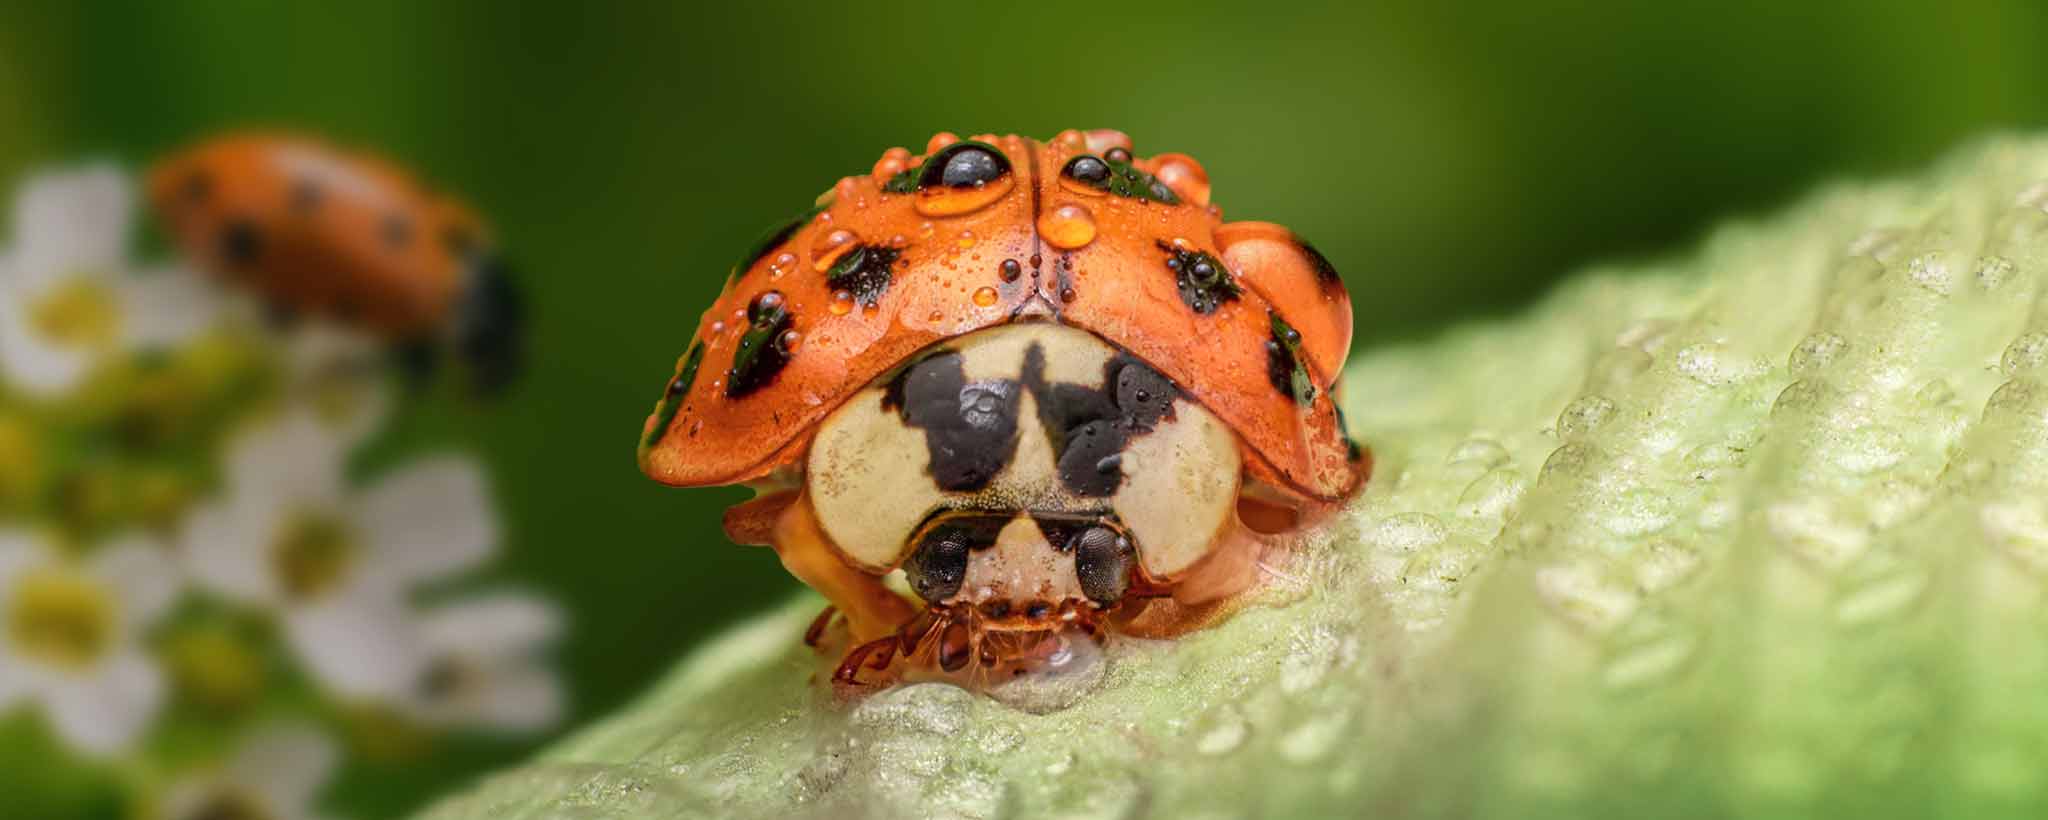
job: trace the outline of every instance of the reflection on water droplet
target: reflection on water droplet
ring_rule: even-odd
[[[778,278],[793,269],[799,260],[793,253],[785,251],[772,258],[770,264],[770,270],[773,278]]]
[[[1613,415],[1616,409],[1615,402],[1600,395],[1586,395],[1574,400],[1561,412],[1557,422],[1557,433],[1560,438],[1568,440],[1590,434]]]
[[[1156,179],[1172,190],[1181,200],[1203,206],[1208,204],[1211,191],[1210,182],[1205,170],[1196,160],[1186,154],[1170,153],[1159,155],[1153,159],[1157,164]]]
[[[1789,357],[1788,366],[1794,376],[1801,378],[1809,377],[1836,361],[1845,350],[1847,343],[1843,336],[1823,330],[1809,335],[1796,346]]]
[[[802,337],[798,331],[790,330],[780,335],[777,340],[778,345],[784,353],[791,353],[797,350],[801,343]]]
[[[1021,276],[1021,265],[1014,259],[1006,259],[999,265],[999,273],[1004,282],[1009,282],[1015,281]]]
[[[959,248],[964,250],[973,248],[977,242],[977,238],[972,230],[962,230],[956,240],[956,244]]]
[[[834,315],[845,315],[851,311],[855,303],[855,299],[852,293],[846,290],[838,290],[833,293],[831,302],[827,310]]]
[[[1097,230],[1092,215],[1087,209],[1079,205],[1069,204],[1057,207],[1041,215],[1037,225],[1040,234],[1047,244],[1057,248],[1070,250],[1084,247],[1095,238]]]
[[[987,307],[995,305],[999,297],[998,292],[992,287],[983,286],[975,291],[972,298],[976,306]]]
[[[1913,282],[1937,294],[1948,295],[1953,291],[1955,282],[1953,271],[1944,254],[1937,252],[1920,255],[1909,261],[1906,272]]]
[[[825,272],[845,254],[857,246],[860,240],[859,234],[847,229],[836,229],[819,236],[814,240],[811,250],[812,266],[817,272]]]
[[[1500,443],[1488,438],[1473,438],[1460,443],[1451,453],[1447,461],[1452,464],[1470,464],[1485,468],[1499,467],[1508,463],[1510,457],[1506,449]]]
[[[1077,300],[1077,293],[1075,289],[1070,286],[1062,288],[1059,294],[1060,300],[1064,303],[1071,303]]]

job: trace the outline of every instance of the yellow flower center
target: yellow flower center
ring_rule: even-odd
[[[17,503],[27,501],[33,494],[41,475],[40,450],[35,431],[27,420],[10,414],[0,413],[0,509],[5,509]]]
[[[315,598],[333,590],[347,575],[359,557],[359,545],[350,528],[343,522],[330,515],[318,513],[302,513],[291,518],[281,532],[271,552],[274,571],[286,592],[294,598],[303,600]]]
[[[90,667],[112,649],[118,620],[118,603],[101,584],[83,574],[65,569],[47,568],[31,570],[18,579],[6,616],[8,637],[16,653],[45,664],[74,670]]]
[[[120,317],[119,308],[109,290],[86,276],[72,278],[42,295],[28,307],[31,325],[42,339],[56,346],[76,349],[103,350],[112,347],[116,340]]]
[[[166,660],[181,693],[200,705],[216,711],[235,711],[254,703],[261,695],[268,680],[262,660],[248,642],[225,628],[201,627],[177,634],[166,646]]]

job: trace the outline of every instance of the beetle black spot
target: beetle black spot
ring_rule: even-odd
[[[1180,204],[1180,199],[1173,191],[1150,174],[1132,164],[1129,152],[1112,148],[1103,158],[1087,155],[1075,156],[1061,170],[1062,175],[1081,184],[1122,197],[1157,202],[1172,205]]]
[[[186,203],[193,205],[202,204],[211,197],[213,189],[213,177],[205,171],[201,170],[193,172],[184,179],[182,186],[181,193]]]
[[[1342,284],[1341,275],[1331,262],[1316,248],[1306,240],[1298,236],[1293,237],[1297,246],[1308,259],[1315,273],[1318,282],[1324,289],[1341,288]]]
[[[883,245],[864,245],[845,253],[827,272],[828,285],[837,290],[847,290],[864,307],[874,307],[887,290],[892,280],[892,267],[900,255],[899,250]]]
[[[663,436],[683,405],[683,401],[694,382],[703,359],[704,347],[701,341],[693,341],[687,350],[677,373],[666,386],[663,395],[656,407],[656,424],[648,431],[642,444],[643,448],[651,446]]]
[[[380,234],[384,243],[393,250],[402,249],[411,243],[415,233],[413,222],[407,216],[394,214],[386,217],[380,225]]]
[[[1311,405],[1319,392],[1302,361],[1300,350],[1300,333],[1276,314],[1270,314],[1272,336],[1266,343],[1269,382],[1283,394],[1289,396],[1302,406]]]
[[[1178,248],[1166,242],[1157,242],[1157,247],[1168,254],[1165,264],[1168,270],[1175,275],[1177,288],[1184,303],[1199,314],[1212,314],[1221,303],[1235,301],[1243,291],[1241,287],[1221,261],[1207,252]]]
[[[246,219],[233,219],[225,225],[219,238],[219,251],[226,264],[236,267],[248,266],[256,262],[262,253],[264,243],[261,232],[254,222]]]
[[[306,215],[317,209],[324,200],[325,192],[318,182],[310,179],[300,179],[293,182],[289,196],[289,207],[294,214]]]
[[[748,307],[749,326],[740,338],[731,367],[727,372],[725,392],[728,398],[740,398],[755,392],[769,383],[788,362],[788,355],[775,341],[794,322],[781,293],[771,290],[757,295]]]
[[[751,268],[770,252],[788,241],[796,232],[822,212],[828,208],[830,204],[830,199],[817,203],[813,207],[770,229],[757,238],[747,252],[735,266],[731,272],[735,275],[742,274]]]
[[[898,173],[881,187],[888,193],[908,193],[936,187],[967,188],[992,182],[1010,173],[1013,169],[1009,160],[997,147],[982,142],[963,139],[933,153],[921,165]]]
[[[885,407],[897,409],[907,426],[924,430],[929,459],[929,473],[942,491],[965,492],[984,489],[1011,460],[1018,442],[1018,416],[1022,397],[1018,383],[1006,380],[966,381],[963,357],[957,352],[947,351],[923,358],[900,371],[885,392]]]

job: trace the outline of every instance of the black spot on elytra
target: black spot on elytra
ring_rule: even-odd
[[[205,171],[201,170],[192,172],[183,180],[181,194],[186,203],[190,205],[197,205],[205,203],[212,195],[214,184],[212,176]]]
[[[898,410],[906,425],[925,431],[930,474],[941,491],[968,492],[984,489],[1011,460],[1018,442],[1018,417],[1022,394],[1017,383],[1008,380],[966,381],[963,356],[948,350],[919,360],[900,371],[885,390],[884,407]]]
[[[770,252],[785,243],[801,228],[830,206],[830,201],[817,204],[800,214],[770,229],[757,238],[746,253],[731,271],[734,276],[743,274]]]
[[[1077,183],[1121,197],[1178,205],[1181,201],[1172,189],[1150,174],[1133,165],[1129,153],[1120,149],[1113,149],[1102,158],[1091,155],[1080,155],[1070,159],[1061,171],[1062,176]]]
[[[220,255],[228,266],[241,267],[254,264],[262,254],[264,242],[261,231],[254,222],[246,219],[233,219],[224,226],[218,240]]]
[[[788,362],[788,353],[777,340],[794,323],[781,292],[770,290],[757,295],[748,307],[749,326],[740,338],[731,367],[726,374],[725,394],[729,398],[741,398],[758,390],[770,382]]]
[[[1360,461],[1363,456],[1362,448],[1348,430],[1348,425],[1342,407],[1333,403],[1338,430],[1345,443],[1347,452],[1347,460],[1354,463]]]
[[[1238,300],[1242,289],[1222,262],[1207,252],[1178,248],[1166,242],[1157,242],[1157,247],[1168,254],[1165,265],[1175,275],[1178,291],[1184,302],[1199,314],[1212,314],[1221,303]]]
[[[325,199],[325,190],[318,182],[310,179],[300,179],[293,182],[289,195],[289,207],[292,212],[302,216],[312,214]]]
[[[702,362],[705,347],[701,341],[693,341],[686,352],[677,373],[666,386],[655,412],[657,417],[656,423],[646,434],[642,447],[651,446],[662,438],[681,408],[689,390],[693,385]]]
[[[384,243],[393,250],[400,250],[410,245],[415,234],[415,228],[411,219],[407,216],[395,214],[385,217],[380,226],[380,235]]]
[[[1310,262],[1319,284],[1325,289],[1342,287],[1341,275],[1330,261],[1316,248],[1306,240],[1297,235],[1293,238],[1297,246]]]
[[[937,187],[967,188],[990,183],[1012,172],[1011,162],[1002,151],[986,143],[970,140],[961,140],[932,153],[923,164],[896,174],[881,187],[888,193],[909,193]]]
[[[881,245],[863,245],[846,253],[827,271],[827,284],[835,290],[847,290],[863,307],[874,307],[887,290],[892,280],[892,267],[899,255],[899,250]]]
[[[1309,406],[1317,395],[1317,389],[1302,360],[1300,349],[1301,333],[1275,314],[1270,314],[1272,335],[1266,343],[1269,382],[1283,394],[1289,396],[1302,406]]]
[[[1033,392],[1041,422],[1052,445],[1058,475],[1063,485],[1078,495],[1089,497],[1113,496],[1123,481],[1122,453],[1134,437],[1150,431],[1162,420],[1172,417],[1172,403],[1181,395],[1172,382],[1132,356],[1118,355],[1105,364],[1103,388],[1064,383],[1049,383],[1044,377],[1044,351],[1035,344],[1027,350],[1022,376],[1025,387]]]

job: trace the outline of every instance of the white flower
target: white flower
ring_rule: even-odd
[[[427,657],[410,617],[409,595],[416,586],[473,568],[491,556],[498,535],[482,473],[470,460],[435,456],[401,468],[364,492],[344,487],[342,437],[301,408],[237,441],[228,458],[228,498],[193,513],[188,522],[182,551],[195,581],[225,597],[274,610],[297,657],[325,685],[346,696],[390,700],[403,695],[426,667]]]
[[[219,312],[220,297],[212,285],[193,272],[172,268],[137,274],[129,269],[126,251],[134,218],[130,179],[112,166],[92,166],[77,170],[42,174],[26,182],[14,203],[12,245],[0,257],[0,377],[30,392],[48,396],[68,390],[104,358],[122,351],[176,344],[208,326]]]
[[[159,546],[137,537],[109,544],[84,561],[69,559],[31,535],[0,532],[0,658],[0,710],[25,701],[41,707],[58,735],[82,753],[106,756],[126,749],[155,716],[163,697],[164,680],[138,640],[141,632],[163,614],[175,600],[180,588],[175,568]]]
[[[234,756],[216,770],[189,777],[173,785],[166,794],[162,815],[165,820],[210,820],[214,818],[260,818],[264,820],[297,820],[314,817],[315,796],[330,780],[338,765],[338,753],[334,743],[310,725],[276,725],[259,730],[243,741]]]
[[[546,663],[545,652],[563,631],[560,610],[540,597],[513,592],[498,592],[460,600],[431,609],[422,617],[421,634],[431,660],[410,697],[403,704],[404,712],[428,725],[477,727],[508,732],[527,732],[546,728],[560,719],[564,698],[560,679]]]
[[[359,443],[380,429],[393,407],[393,378],[384,341],[368,333],[317,317],[308,317],[284,332],[284,353],[288,392],[294,401],[305,405],[320,420],[336,430],[346,442]]]

